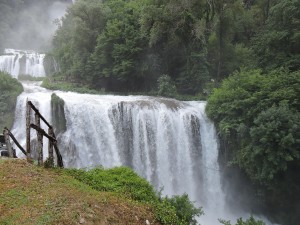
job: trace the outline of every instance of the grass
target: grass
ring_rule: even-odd
[[[4,160],[0,159],[0,224],[6,225],[21,224],[25,225],[46,224],[141,224],[145,224],[147,219],[152,224],[157,224],[153,210],[148,204],[135,201],[116,193],[100,191],[94,189],[88,185],[77,180],[57,169],[46,169],[32,165],[23,160]]]

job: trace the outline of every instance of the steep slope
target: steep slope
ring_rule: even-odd
[[[152,210],[149,206],[127,199],[113,193],[97,191],[86,185],[56,170],[46,169],[32,165],[23,160],[6,160],[0,159],[0,224],[99,224],[146,224],[146,219],[152,224],[156,224]]]

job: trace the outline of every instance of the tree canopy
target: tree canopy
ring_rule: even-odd
[[[234,160],[242,167],[243,167],[254,180],[271,185],[274,179],[279,179],[283,172],[287,170],[289,166],[296,162],[300,163],[300,153],[297,147],[300,143],[300,114],[298,110],[300,106],[299,98],[300,94],[300,71],[289,73],[283,70],[279,70],[273,71],[267,74],[263,74],[258,70],[251,70],[249,71],[243,71],[234,74],[224,81],[219,89],[216,89],[209,99],[207,107],[207,111],[210,117],[218,123],[219,127],[220,135],[231,144],[236,151]]]
[[[253,68],[260,68],[267,70],[278,68],[282,66],[296,72],[299,68],[299,2],[295,0],[274,1],[264,0],[255,1],[241,0],[228,1],[222,0],[193,0],[189,1],[169,0],[160,1],[152,0],[129,0],[125,1],[117,0],[95,0],[89,1],[79,0],[71,6],[62,21],[58,23],[59,27],[54,39],[54,55],[60,66],[60,73],[67,80],[77,82],[79,81],[95,89],[105,89],[109,91],[158,91],[157,81],[163,74],[168,75],[175,84],[179,94],[208,94],[207,90],[242,67]]]

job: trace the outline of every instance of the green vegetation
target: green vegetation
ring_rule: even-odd
[[[235,46],[235,42],[225,49],[219,46],[218,34],[219,24],[224,18],[218,18],[218,9],[226,6],[226,10],[231,8],[224,0],[214,4],[204,0],[194,0],[186,2],[178,1],[132,0],[128,1],[114,0],[98,1],[100,0],[87,1],[79,0],[69,9],[54,38],[54,49],[51,54],[58,62],[64,78],[67,82],[81,82],[93,88],[116,92],[140,92],[159,91],[158,80],[164,74],[169,74],[171,86],[175,85],[179,93],[187,95],[204,94],[204,89],[208,89],[211,78],[220,79],[226,76],[240,66],[252,63],[248,58],[253,52],[242,44]],[[235,49],[235,58],[238,62],[234,61],[226,55],[221,57],[216,49],[225,52],[233,45]],[[244,10],[242,2],[232,4],[237,7],[235,14]],[[227,30],[230,26],[226,24],[221,30]],[[227,42],[232,42],[234,38],[230,36]],[[215,71],[215,64],[219,65],[219,70]],[[228,67],[225,72],[222,67]],[[227,57],[229,61],[223,62]],[[233,18],[229,21],[233,23]],[[226,63],[235,65],[225,65]]]
[[[42,81],[46,78],[44,77],[33,77],[30,75],[21,75],[21,73],[18,77],[18,80],[23,81]]]
[[[166,198],[162,199],[165,200],[171,204],[176,210],[176,214],[178,217],[182,225],[183,224],[195,225],[197,224],[197,220],[194,218],[196,214],[197,215],[199,216],[204,214],[204,212],[200,209],[202,208],[195,208],[195,207],[191,201],[190,203],[190,201],[187,194],[185,194],[181,196],[174,196],[171,198],[166,197]]]
[[[298,0],[282,0],[280,1],[275,1],[266,7],[270,7],[267,13],[267,19],[264,24],[263,28],[253,40],[253,48],[258,58],[258,65],[266,70],[269,70],[280,67],[285,67],[293,71],[299,70],[300,66],[300,30],[299,28],[300,16],[299,12],[300,4]]]
[[[107,170],[101,168],[97,168],[86,171],[83,169],[72,169],[66,170],[66,173],[71,175],[75,178],[89,185],[95,189],[102,191],[107,191],[121,193],[134,200],[148,202],[155,200],[157,196],[152,186],[144,179],[140,177],[134,172],[130,168],[124,167],[119,167]]]
[[[23,87],[22,86],[17,80],[13,78],[8,74],[0,71],[0,125],[0,129],[4,129],[2,128],[7,127],[10,129],[13,123],[15,110],[16,102],[18,95],[23,91]]]
[[[28,163],[24,160],[16,159],[0,159],[0,176],[4,180],[0,184],[0,224],[5,224],[9,225],[18,224],[75,224],[79,223],[92,224],[145,224],[147,219],[151,224],[182,225],[196,225],[195,215],[201,216],[203,212],[201,208],[195,208],[186,194],[180,196],[166,197],[162,197],[156,193],[151,185],[144,179],[140,177],[130,169],[126,167],[122,167],[106,170],[102,168],[97,168],[87,171],[80,169],[47,169]],[[245,221],[238,219],[236,225],[264,225],[262,221],[257,221],[251,217]],[[230,225],[229,221],[220,220],[220,224]]]
[[[97,190],[119,193],[133,200],[144,203],[150,204],[154,209],[157,220],[164,224],[174,224],[183,225],[196,224],[195,216],[199,216],[203,214],[203,211],[199,208],[195,208],[186,194],[182,196],[175,196],[171,198],[159,196],[151,185],[144,179],[139,176],[129,168],[125,167],[120,167],[107,170],[101,168],[97,168],[86,171],[82,169],[79,170],[73,169],[66,170],[65,172],[82,182]]]
[[[47,75],[56,73],[59,69],[58,65],[55,60],[53,56],[52,55],[48,53],[45,57],[43,63],[45,71],[45,72]]]
[[[58,80],[54,81],[50,78],[45,78],[41,86],[50,90],[59,90],[75,92],[81,93],[94,94],[103,94],[103,92],[92,89],[85,86],[83,86],[79,83],[72,83]]]
[[[244,10],[237,14],[236,7],[223,7],[223,15],[226,19],[233,18],[237,27],[233,26],[231,31],[223,30],[223,34],[238,30],[242,32],[234,35],[235,39],[241,41],[234,49],[232,45],[225,53],[230,63],[223,62],[224,68],[231,68],[230,64],[239,70],[234,72],[227,78],[223,79],[219,88],[215,89],[208,100],[207,111],[208,115],[216,122],[223,147],[229,165],[237,165],[245,172],[257,189],[259,201],[267,204],[270,214],[280,223],[291,225],[299,222],[300,178],[298,172],[300,168],[300,114],[299,110],[300,82],[299,58],[300,54],[300,33],[298,28],[300,20],[300,2],[294,0],[272,1],[259,0],[253,3],[249,1],[244,1]],[[222,35],[224,50],[229,43],[226,36]],[[236,58],[229,51],[239,53],[240,57]],[[218,53],[222,56],[222,50]],[[242,70],[237,67],[244,67]]]
[[[151,224],[182,225],[195,224],[195,216],[203,214],[202,210],[195,208],[186,195],[169,198],[163,198],[158,195],[150,184],[144,179],[140,177],[130,169],[125,167],[115,168],[107,170],[100,168],[96,168],[88,171],[73,169],[47,169],[30,164],[23,160],[8,160],[0,159],[0,176],[4,180],[0,184],[0,224],[76,224],[83,220],[87,224],[145,224],[147,219]]]
[[[234,74],[224,81],[219,89],[216,89],[209,99],[207,110],[208,115],[218,124],[221,137],[227,141],[235,151],[235,161],[243,168],[244,168],[251,178],[262,183],[273,185],[271,181],[282,175],[281,172],[288,170],[288,165],[295,161],[300,160],[300,153],[297,148],[300,143],[300,114],[298,110],[300,106],[299,98],[300,94],[300,72],[289,73],[280,69],[264,75],[258,70],[251,70],[249,71],[243,71]]]
[[[298,26],[299,22],[299,2],[295,0],[274,1],[264,0],[255,1],[239,0],[230,1],[220,0],[208,1],[204,0],[176,1],[166,0],[162,1],[150,0],[106,0],[102,1],[96,0],[88,1],[80,0],[70,7],[66,15],[58,25],[58,29],[53,41],[54,49],[49,56],[51,60],[55,58],[59,65],[63,79],[67,82],[74,83],[80,83],[94,89],[103,89],[109,92],[144,92],[155,91],[170,97],[170,93],[162,92],[159,79],[166,74],[170,77],[168,86],[174,86],[179,94],[203,96],[210,93],[212,87],[241,67],[254,68],[261,67],[264,71],[284,66],[292,71],[299,70],[299,48],[300,38]]]
[[[238,219],[235,225],[265,225],[265,223],[264,222],[257,220],[259,221],[255,220],[252,216],[250,218],[245,221],[242,218]],[[230,221],[220,220],[219,220],[221,224],[226,225],[231,225]]]
[[[172,81],[170,77],[171,76],[166,75],[162,75],[158,80],[158,95],[169,97],[176,97],[177,93],[176,87],[174,83]]]
[[[277,70],[264,74],[258,70],[243,70],[240,72],[235,73],[223,82],[220,88],[214,90],[208,101],[207,110],[208,115],[217,123],[220,136],[230,150],[231,159],[231,163],[236,164],[245,171],[255,184],[260,184],[264,191],[266,200],[271,204],[278,207],[280,211],[290,209],[288,213],[295,213],[293,206],[297,204],[300,200],[300,196],[297,194],[300,187],[299,176],[296,171],[300,170],[300,153],[299,149],[300,139],[300,114],[299,110],[300,106],[299,98],[300,94],[300,72],[289,72],[285,70]],[[290,217],[291,224],[295,223],[296,218]],[[289,189],[288,194],[285,189]]]
[[[1,179],[0,186],[0,224],[7,225],[15,225],[20,224],[29,225],[52,224],[64,224],[68,225],[77,224],[134,224],[138,225],[143,224],[148,220],[152,224],[160,224],[156,219],[153,213],[153,208],[146,203],[142,203],[132,200],[121,194],[109,192],[98,191],[87,185],[65,174],[61,170],[55,169],[46,169],[32,165],[23,160],[6,160],[0,159],[0,175]]]

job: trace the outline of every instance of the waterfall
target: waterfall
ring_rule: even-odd
[[[229,219],[235,219],[247,214],[232,215],[225,201],[225,195],[221,187],[220,169],[218,163],[218,143],[215,129],[211,121],[205,116],[205,102],[183,102],[175,100],[157,97],[135,96],[93,95],[58,91],[52,92],[40,87],[38,83],[23,83],[24,91],[18,98],[14,126],[12,131],[21,144],[25,145],[25,105],[27,100],[31,100],[50,123],[54,122],[51,113],[51,95],[54,93],[64,100],[64,111],[66,126],[66,130],[58,134],[59,143],[65,166],[79,168],[91,168],[101,165],[107,168],[124,165],[130,167],[153,184],[158,190],[163,187],[163,195],[171,195],[187,193],[192,201],[198,206],[202,206],[206,214],[198,219],[202,225],[211,225],[218,224],[218,218]],[[46,148],[44,157],[47,158]]]
[[[124,165],[132,167],[135,171],[148,180],[158,188],[163,187],[163,193],[171,195],[187,192],[193,200],[197,200],[201,195],[197,186],[202,186],[203,180],[206,175],[201,168],[204,163],[203,151],[209,151],[209,145],[206,140],[201,140],[201,135],[209,125],[204,113],[204,103],[185,103],[174,100],[159,98],[137,96],[133,97],[84,95],[72,93],[56,93],[65,103],[65,112],[67,124],[67,130],[61,137],[63,148],[69,150],[63,153],[65,164],[70,167],[94,167],[101,164],[105,167]],[[202,191],[207,188],[201,187]]]
[[[15,119],[12,131],[16,138],[24,148],[26,145],[25,133],[26,129],[26,103],[28,99],[38,108],[40,113],[51,123],[52,122],[50,105],[52,92],[40,87],[41,82],[23,82],[22,84],[25,92],[18,96],[15,113]],[[47,145],[48,147],[48,142],[47,138],[43,138],[44,146],[44,158],[48,157]],[[48,129],[46,125],[42,121],[41,123],[42,128],[47,131]],[[36,132],[31,129],[31,138],[36,137]],[[23,153],[19,152],[17,157],[23,157]],[[32,120],[33,122],[33,117]]]
[[[4,71],[10,74],[15,78],[18,78],[19,75],[28,75],[34,77],[44,77],[45,75],[45,71],[43,63],[44,61],[45,54],[40,54],[35,52],[31,50],[21,50],[9,49],[5,49],[4,51],[4,55],[0,55],[0,71]]]

